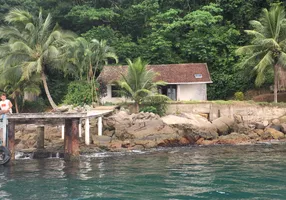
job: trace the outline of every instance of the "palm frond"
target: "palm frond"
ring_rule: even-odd
[[[265,78],[264,73],[266,69],[267,71],[267,68],[272,66],[274,65],[274,61],[272,57],[271,52],[268,52],[260,61],[254,68],[254,69],[257,73],[257,77],[255,82],[257,86],[259,86],[264,82]]]
[[[265,37],[266,36],[261,33],[255,30],[245,30],[244,32],[251,36],[255,36],[253,37],[258,38],[264,39]]]
[[[6,15],[5,20],[6,22],[14,24],[23,24],[23,25],[33,21],[33,16],[27,11],[15,8],[14,8],[12,9],[11,9],[9,13]]]
[[[282,52],[281,52],[279,56],[278,63],[278,65],[284,67],[282,68],[286,68],[286,53]]]
[[[238,55],[249,55],[254,53],[255,52],[259,51],[261,46],[262,45],[248,45],[240,47],[234,52]]]
[[[14,52],[21,51],[22,51],[22,53],[30,54],[33,53],[33,49],[32,49],[27,45],[28,44],[21,41],[17,41],[9,45],[10,47],[10,51]]]
[[[32,61],[34,62],[24,62],[22,66],[23,71],[22,78],[20,79],[25,80],[29,80],[30,76],[31,78],[32,73],[36,71],[38,67],[38,62],[36,61]]]

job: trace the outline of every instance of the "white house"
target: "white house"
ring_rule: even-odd
[[[212,83],[208,69],[207,64],[205,63],[187,63],[185,64],[172,64],[152,65],[148,65],[148,69],[152,69],[154,71],[158,73],[155,81],[164,81],[167,83],[165,86],[158,88],[159,93],[163,94],[176,101],[189,100],[207,100],[207,84]],[[121,78],[121,74],[126,74],[128,66],[104,66],[102,71],[97,80],[102,84],[105,84],[107,88],[106,94],[101,97],[102,103],[110,102],[114,103],[118,103],[126,100],[118,96],[118,93],[115,92],[117,88],[113,83]]]

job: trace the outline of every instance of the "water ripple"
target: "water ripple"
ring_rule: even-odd
[[[83,155],[78,162],[66,162],[61,159],[25,160],[16,160],[15,165],[7,167],[0,166],[0,199],[14,200],[31,199],[126,199],[168,199],[172,200],[187,199],[275,199],[285,199],[286,193],[285,189],[286,181],[285,169],[286,165],[285,153],[286,145],[267,145],[263,144],[250,146],[225,146],[170,148],[146,152],[106,153]]]

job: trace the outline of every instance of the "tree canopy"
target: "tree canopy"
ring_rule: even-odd
[[[277,4],[275,4],[268,10],[263,8],[262,14],[259,20],[255,20],[249,21],[253,28],[252,30],[246,30],[246,33],[252,37],[250,44],[239,48],[237,51],[238,54],[246,55],[245,56],[241,63],[242,66],[254,66],[254,70],[257,74],[255,84],[260,85],[265,82],[266,73],[270,70],[274,70],[274,102],[277,103],[278,71],[280,67],[286,67],[286,21],[284,7]]]
[[[44,1],[40,0],[0,0],[1,20],[0,19],[2,49],[1,53],[2,63],[1,68],[5,69],[19,67],[19,60],[26,61],[21,66],[22,74],[20,82],[36,73],[43,72],[50,88],[51,94],[47,96],[61,98],[67,93],[67,86],[61,88],[54,84],[61,74],[61,84],[81,80],[89,75],[84,69],[90,69],[90,65],[86,65],[88,46],[94,45],[107,47],[113,55],[105,57],[93,56],[100,61],[99,65],[92,63],[92,73],[95,78],[99,74],[102,64],[106,62],[114,64],[118,60],[118,64],[126,64],[126,59],[132,60],[139,57],[151,64],[191,63],[198,62],[207,63],[213,83],[208,86],[208,99],[226,99],[232,96],[236,91],[243,91],[255,87],[253,77],[245,74],[246,69],[236,67],[241,58],[234,52],[238,47],[253,43],[253,39],[243,30],[256,30],[252,23],[247,23],[251,20],[261,21],[259,17],[263,8],[268,10],[274,2],[279,4],[279,0],[153,0],[73,0],[48,0]],[[74,41],[61,43],[58,39],[69,31],[75,32]],[[61,59],[60,52],[64,53],[64,57],[68,59],[57,64],[47,61],[56,56]],[[6,18],[17,10],[21,11],[21,15],[14,15],[14,21]],[[7,52],[14,52],[13,57],[20,51],[24,54],[17,54],[17,59],[12,59],[11,53],[9,62]],[[264,87],[269,87],[272,81],[266,81]],[[17,37],[22,37],[22,42],[16,42]],[[281,1],[280,5],[284,10],[285,2]],[[271,79],[271,74],[266,76],[266,80]],[[42,30],[48,27],[45,35]],[[65,48],[73,46],[74,50]],[[57,103],[64,99],[56,99]],[[34,45],[37,40],[39,45]],[[45,45],[45,40],[50,45]],[[47,35],[51,36],[49,41]],[[94,41],[99,41],[95,45]]]

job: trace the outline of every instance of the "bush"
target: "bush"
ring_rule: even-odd
[[[65,97],[63,102],[66,104],[75,105],[80,105],[89,104],[89,106],[92,102],[92,98],[91,85],[84,81],[74,81],[69,84],[68,89],[67,95]]]
[[[242,101],[244,100],[244,96],[243,92],[237,92],[233,95],[235,96],[235,100]]]
[[[167,97],[167,96],[159,94],[151,96],[149,96],[144,98],[143,105],[146,106],[151,106],[155,108],[157,110],[156,113],[157,114],[161,116],[162,116],[166,113],[167,105],[167,101],[171,100]]]
[[[158,113],[157,109],[153,106],[146,106],[142,108],[141,107],[140,112],[146,112],[158,114]]]

